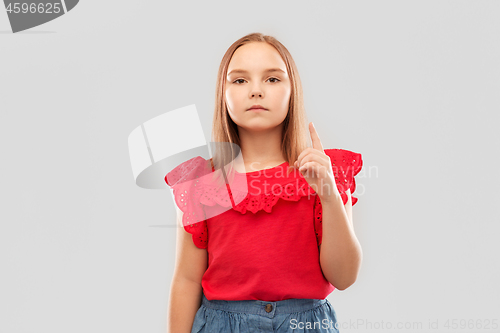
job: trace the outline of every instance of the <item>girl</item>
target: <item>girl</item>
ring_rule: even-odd
[[[338,332],[336,312],[326,298],[335,288],[343,291],[356,281],[362,258],[362,250],[353,230],[352,207],[358,200],[350,194],[355,190],[355,176],[362,168],[361,154],[341,149],[324,149],[318,134],[311,122],[307,131],[300,79],[294,62],[288,50],[276,38],[254,32],[236,41],[224,55],[218,73],[212,140],[217,144],[216,153],[209,161],[198,156],[180,164],[165,176],[165,181],[172,187],[177,206],[178,220],[184,228],[178,228],[175,271],[171,286],[168,316],[169,333],[235,332]],[[214,181],[216,172],[226,185]],[[241,149],[236,157],[234,146]],[[309,148],[307,142],[310,136],[312,144]]]

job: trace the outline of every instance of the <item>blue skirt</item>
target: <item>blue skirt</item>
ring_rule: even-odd
[[[290,299],[273,302],[254,300],[233,301],[209,300],[202,294],[202,303],[195,316],[191,333],[254,333],[267,332],[278,333],[301,332],[330,332],[339,333],[336,314],[328,299]]]

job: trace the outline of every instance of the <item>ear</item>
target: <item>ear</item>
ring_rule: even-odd
[[[347,215],[351,224],[351,226],[353,226],[352,207],[352,198],[351,193],[349,188],[345,193],[346,193],[348,197],[348,199],[345,205],[344,205],[346,212]]]

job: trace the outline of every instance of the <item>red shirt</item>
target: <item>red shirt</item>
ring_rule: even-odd
[[[184,212],[183,223],[185,230],[191,234],[196,247],[208,249],[208,267],[202,278],[202,287],[207,300],[260,300],[273,302],[292,298],[325,299],[335,288],[323,275],[319,260],[319,245],[322,239],[321,200],[298,170],[291,168],[291,173],[287,175],[288,161],[273,168],[247,173],[235,173],[233,178],[223,186],[216,186],[212,178],[214,171],[210,161],[198,156],[180,164],[165,176],[165,181],[172,188],[178,207]],[[345,205],[349,199],[345,192],[349,188],[353,194],[356,187],[354,176],[363,168],[361,154],[341,149],[324,149],[330,158],[338,189]],[[352,196],[352,205],[359,199]]]

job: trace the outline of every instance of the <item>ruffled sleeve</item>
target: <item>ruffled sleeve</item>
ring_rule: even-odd
[[[177,166],[165,176],[165,182],[172,188],[176,204],[183,213],[182,223],[186,232],[192,234],[192,239],[195,245],[199,248],[207,248],[208,236],[207,224],[204,211],[200,202],[200,197],[203,194],[198,182],[199,178],[211,171],[209,167],[210,162],[198,156],[182,163]]]
[[[352,195],[356,188],[355,176],[359,173],[362,168],[363,163],[361,154],[342,149],[324,149],[325,153],[330,157],[333,172],[335,177],[337,188],[342,198],[344,205],[347,204],[348,196],[345,192],[350,189],[353,207],[357,203],[358,199]],[[316,195],[314,205],[314,224],[318,245],[320,245],[322,240],[322,210],[321,201],[318,195]]]

